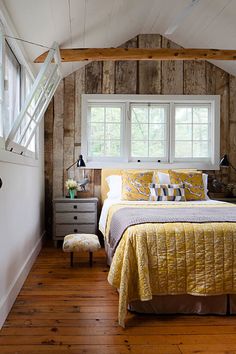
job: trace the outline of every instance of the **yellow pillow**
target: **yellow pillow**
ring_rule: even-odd
[[[122,172],[122,199],[125,200],[132,200],[130,201],[137,200],[149,200],[150,192],[149,185],[152,183],[153,171],[137,171],[127,170]]]
[[[205,194],[203,181],[202,174],[201,172],[180,172],[173,170],[169,170],[170,180],[172,184],[184,184],[185,186],[185,196],[187,201],[196,200],[205,200]]]

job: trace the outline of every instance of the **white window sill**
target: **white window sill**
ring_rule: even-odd
[[[23,165],[27,166],[38,167],[39,165],[39,161],[35,159],[30,157],[22,156],[18,154],[0,149],[0,162],[4,162],[14,164]]]
[[[134,162],[104,162],[100,161],[102,162],[87,162],[86,164],[86,168],[95,169],[109,168],[120,169],[187,169],[210,170],[219,170],[219,164],[214,164],[207,162],[194,162],[190,163],[188,162],[168,163],[146,162],[138,162],[140,163]]]

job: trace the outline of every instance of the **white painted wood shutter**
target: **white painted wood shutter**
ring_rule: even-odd
[[[35,134],[41,120],[51,100],[62,77],[61,68],[61,62],[58,44],[55,41],[53,45],[50,49],[46,59],[39,72],[29,94],[26,99],[17,118],[14,123],[12,128],[6,140],[6,149],[17,153],[22,154],[26,151],[32,139]]]

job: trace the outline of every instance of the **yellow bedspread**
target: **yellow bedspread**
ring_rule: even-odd
[[[150,223],[131,226],[125,231],[116,251],[109,271],[108,280],[111,285],[119,289],[119,324],[124,326],[128,303],[134,300],[140,300],[144,301],[151,300],[153,295],[165,295],[186,294],[208,296],[206,295],[231,294],[236,293],[236,223]],[[107,220],[106,231],[106,238],[109,233],[110,224],[113,213],[125,205],[120,204],[110,207]],[[228,206],[236,207],[236,206],[226,203],[210,204],[211,207]],[[181,203],[173,203],[172,207],[178,207]],[[158,208],[162,207],[166,208],[166,205],[157,205]],[[194,205],[194,207],[202,206],[202,202],[200,205]],[[154,207],[149,204],[145,207]],[[134,208],[134,203],[129,205]]]

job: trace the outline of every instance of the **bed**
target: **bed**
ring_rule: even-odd
[[[218,314],[235,313],[236,293],[236,229],[235,216],[236,210],[234,205],[210,200],[185,202],[171,202],[125,201],[113,198],[109,198],[104,200],[99,227],[104,236],[108,263],[110,267],[108,282],[119,290],[119,302],[118,319],[121,326],[125,326],[125,318],[128,308],[133,311],[148,313],[179,313]],[[142,222],[143,218],[156,209],[159,214],[163,213],[163,218],[176,213],[186,215],[190,210],[195,217],[202,213],[211,215],[204,222],[186,222],[180,218],[181,221],[161,222]],[[124,227],[123,233],[117,226],[124,221],[128,213],[140,214],[141,221]],[[119,171],[107,170],[102,173],[102,195],[104,199],[108,190],[104,179],[110,174],[119,173]],[[114,234],[119,233],[123,234],[117,243],[112,241],[111,236],[112,229]],[[114,226],[116,220],[118,224]]]

